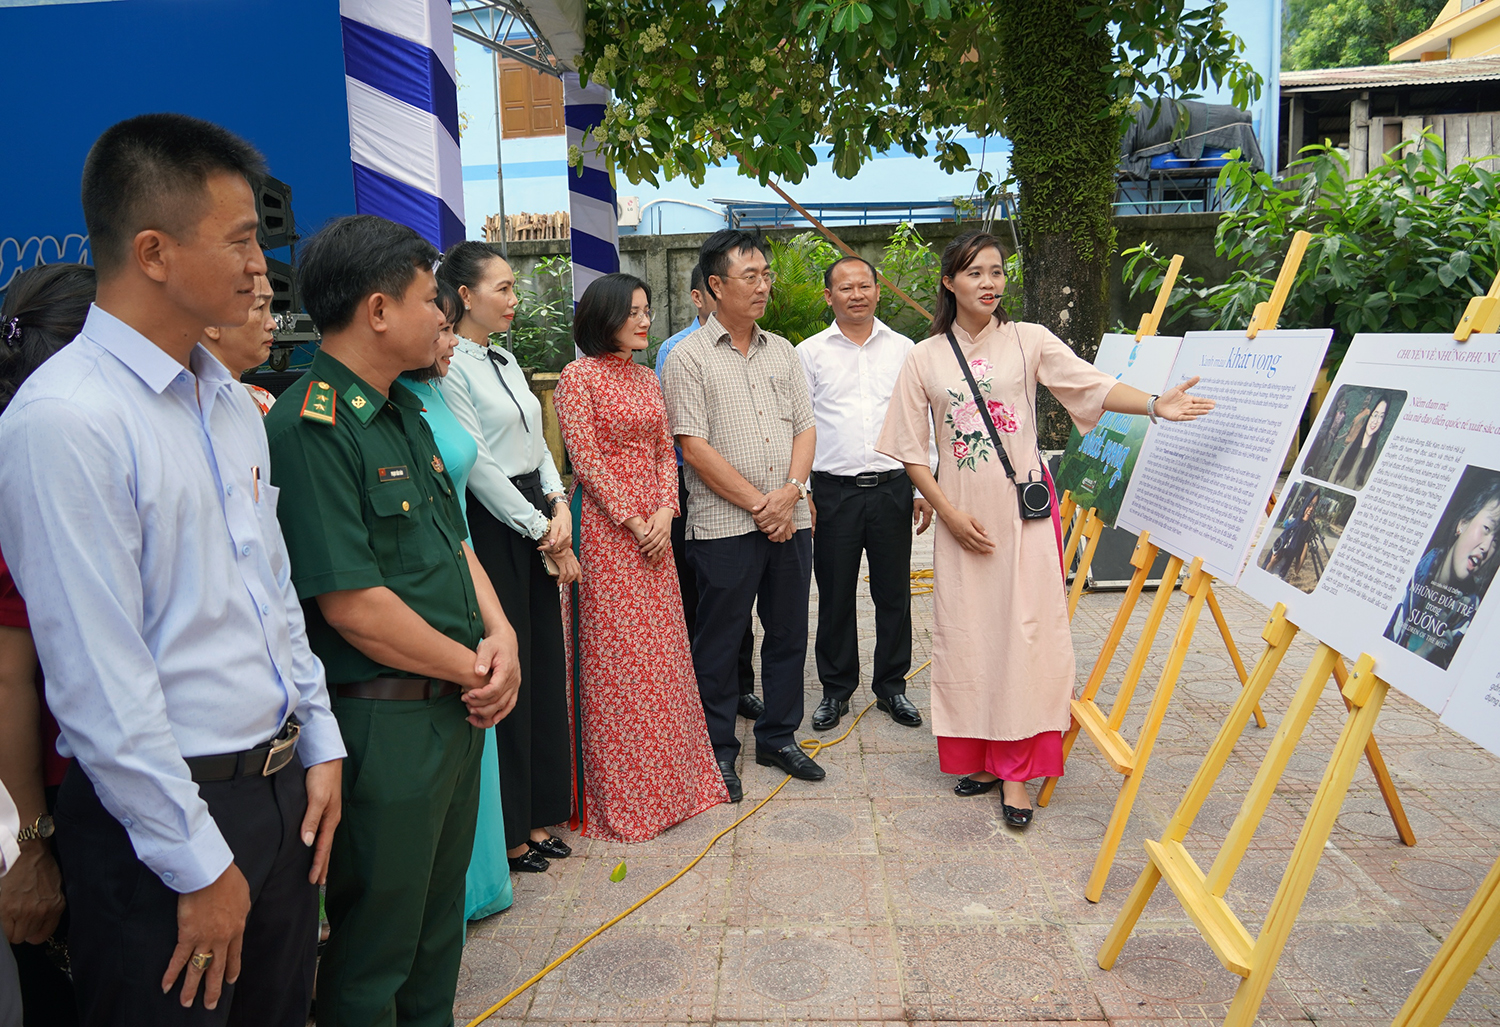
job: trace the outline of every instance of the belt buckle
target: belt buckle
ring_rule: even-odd
[[[855,476],[855,483],[856,487],[865,488],[875,487],[880,484],[878,472],[865,472]]]
[[[294,718],[289,720],[284,731],[287,737],[273,739],[262,773],[263,777],[270,777],[286,766],[293,758],[300,733],[300,725]]]

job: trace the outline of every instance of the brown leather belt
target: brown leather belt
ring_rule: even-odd
[[[438,679],[381,677],[362,682],[339,684],[333,688],[339,698],[374,699],[404,701],[427,700],[461,692],[460,686],[454,683]]]

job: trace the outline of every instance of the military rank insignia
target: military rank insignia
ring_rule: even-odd
[[[435,454],[432,458],[431,464],[434,472],[440,474],[444,472],[445,466],[439,455]]]
[[[337,392],[325,382],[313,381],[309,386],[301,411],[301,418],[331,425],[335,424]]]
[[[368,424],[378,409],[377,405],[369,400],[362,392],[357,384],[350,384],[344,393],[344,399],[351,407],[356,418],[363,424]]]

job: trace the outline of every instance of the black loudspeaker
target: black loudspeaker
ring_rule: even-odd
[[[268,175],[256,175],[251,178],[259,220],[258,239],[263,250],[275,250],[290,245],[299,238],[296,233],[292,204],[292,191],[287,184]]]
[[[301,311],[302,305],[298,288],[296,269],[289,264],[270,258],[266,258],[268,276],[274,293],[271,303],[271,311],[273,315],[283,315],[294,314]]]

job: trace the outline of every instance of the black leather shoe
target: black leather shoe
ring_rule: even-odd
[[[722,760],[716,762],[719,768],[728,792],[730,803],[742,802],[743,797],[742,783],[735,769],[734,760]]]
[[[826,695],[819,703],[815,710],[811,722],[813,729],[819,731],[826,731],[838,726],[841,716],[849,712],[849,702],[835,699]]]
[[[887,713],[895,723],[903,726],[912,727],[920,726],[923,722],[922,717],[917,707],[903,694],[898,694],[885,699],[877,699],[875,704],[877,709]]]
[[[791,776],[802,780],[815,781],[823,780],[826,775],[825,771],[807,755],[799,745],[794,743],[777,750],[764,749],[757,746],[756,753],[756,764],[777,767]]]
[[[1002,803],[1003,816],[1006,823],[1011,826],[1023,829],[1031,823],[1034,810],[1030,808],[1021,809]]]
[[[999,780],[981,781],[965,776],[958,781],[953,790],[955,794],[961,797],[970,797],[986,793],[996,787]]]
[[[738,701],[738,712],[739,716],[753,721],[758,719],[765,711],[764,701],[752,693],[741,694]]]
[[[527,843],[531,851],[552,859],[561,859],[568,858],[572,853],[571,848],[565,843],[554,836],[550,836],[541,842],[528,839]]]
[[[547,859],[536,850],[531,850],[518,857],[507,857],[510,871],[524,873],[541,873],[546,872],[550,865]]]

